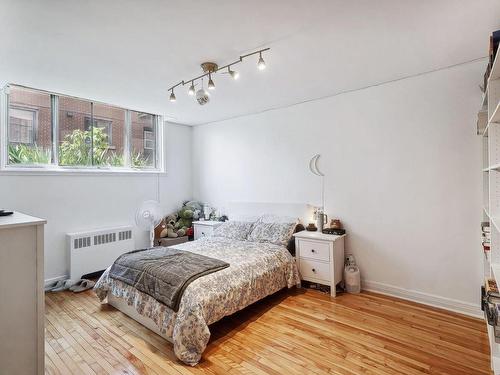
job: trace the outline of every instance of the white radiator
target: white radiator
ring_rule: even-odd
[[[132,237],[132,226],[117,227],[91,231],[67,234],[68,244],[70,257],[70,277],[72,280],[79,279],[84,275],[95,272],[104,270],[112,264],[118,256],[134,249],[134,241]]]

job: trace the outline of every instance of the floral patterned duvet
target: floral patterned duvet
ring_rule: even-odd
[[[198,363],[210,337],[209,325],[244,308],[249,305],[285,287],[290,288],[301,283],[294,259],[284,246],[272,244],[237,240],[218,237],[210,237],[173,246],[175,248],[200,254],[228,262],[230,267],[197,279],[186,288],[177,313],[146,294],[140,292],[133,287],[109,277],[108,270],[101,276],[94,289],[101,302],[109,293],[126,300],[129,305],[134,307],[138,313],[153,320],[164,334],[172,340],[176,356],[186,364],[194,365]]]

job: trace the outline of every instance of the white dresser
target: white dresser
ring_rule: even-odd
[[[223,224],[223,222],[217,221],[194,221],[193,223],[194,235],[194,240],[196,240],[202,237],[208,236],[212,236],[214,229]]]
[[[17,375],[44,375],[44,272],[44,228],[45,220],[16,212],[10,216],[0,217],[0,374]]]
[[[336,286],[342,279],[344,264],[344,239],[345,235],[340,236],[324,234],[320,232],[302,231],[294,234],[296,249],[296,259],[302,281],[303,280],[331,286],[331,296],[336,297]]]

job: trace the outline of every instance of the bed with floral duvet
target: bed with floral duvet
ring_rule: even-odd
[[[210,337],[209,325],[248,306],[253,303],[282,289],[300,285],[299,273],[293,257],[285,246],[294,231],[294,224],[272,223],[251,224],[232,222],[223,225],[216,230],[213,236],[173,246],[174,248],[207,256],[229,263],[229,267],[214,273],[198,278],[188,285],[184,292],[177,312],[130,285],[110,277],[108,268],[98,281],[94,289],[99,299],[104,302],[109,294],[123,300],[141,316],[151,319],[158,328],[159,332],[173,343],[175,355],[186,364],[195,365],[199,362]]]

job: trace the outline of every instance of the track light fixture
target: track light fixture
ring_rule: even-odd
[[[262,52],[259,53],[258,68],[260,70],[264,70],[266,68],[266,64],[262,56]]]
[[[227,69],[227,72],[221,72],[224,74],[229,74],[233,80],[237,80],[239,77],[239,73],[231,69],[231,66],[242,62],[246,58],[253,55],[259,54],[259,59],[257,65],[259,70],[263,70],[267,67],[262,55],[263,52],[270,50],[270,48],[265,48],[245,55],[239,56],[239,59],[227,65],[220,67],[215,63],[211,62],[206,62],[201,64],[203,71],[201,75],[186,81],[184,80],[169,88],[170,93],[170,101],[175,103],[176,99],[174,92],[174,90],[177,86],[190,84],[188,91],[188,95],[193,96],[196,94],[196,98],[199,104],[203,105],[209,101],[207,92],[202,88],[196,92],[194,82],[208,76],[208,90],[215,90],[215,84],[212,75],[222,70]]]
[[[194,96],[195,94],[195,90],[194,81],[191,81],[191,86],[189,88],[188,93],[190,96]]]
[[[228,66],[228,74],[230,74],[233,79],[236,80],[239,78],[239,73],[236,71],[231,70],[230,66]]]
[[[196,93],[196,98],[197,102],[201,105],[205,105],[206,104],[210,101],[210,97],[209,93],[204,90],[203,79],[202,77],[201,79],[201,87]]]
[[[215,90],[215,84],[211,77],[211,73],[209,73],[208,89],[213,90]]]
[[[175,102],[176,100],[176,96],[175,96],[173,88],[172,87],[170,96],[169,100],[172,102]]]

